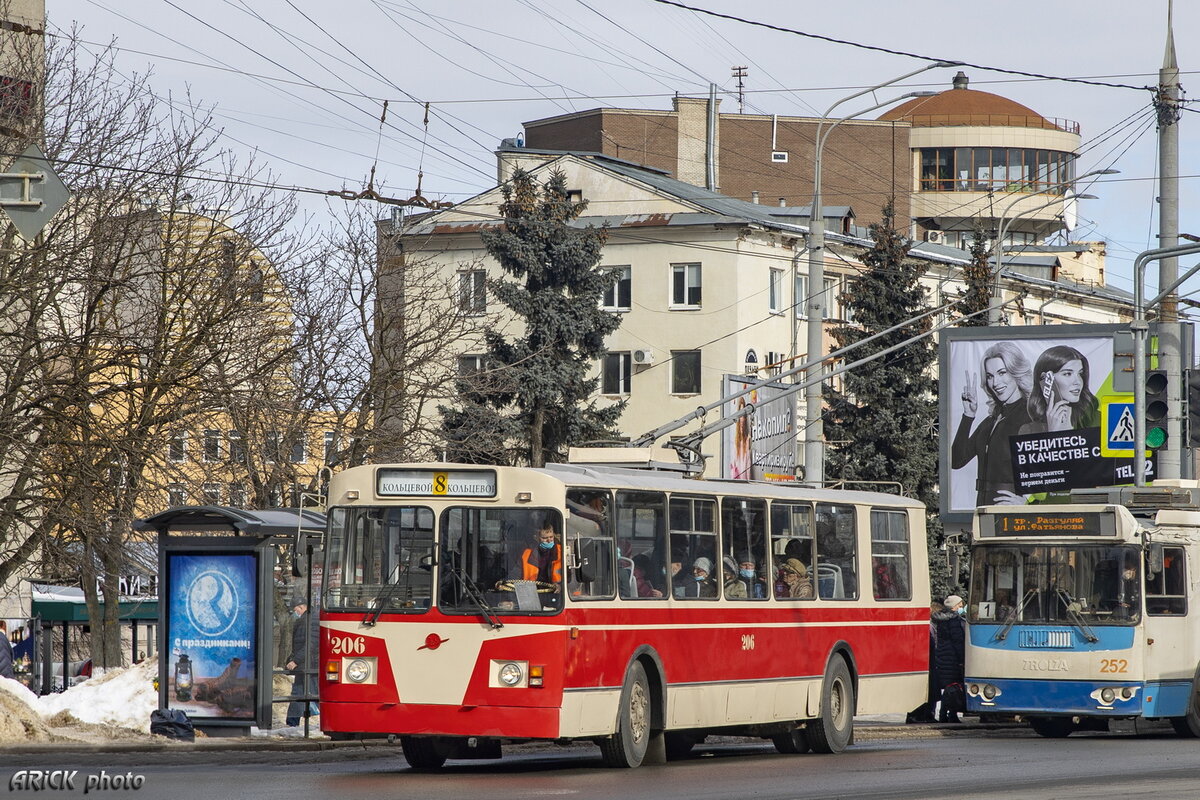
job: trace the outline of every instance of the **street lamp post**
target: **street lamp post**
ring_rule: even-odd
[[[832,104],[823,114],[816,131],[814,155],[814,186],[809,228],[808,268],[807,329],[807,350],[809,362],[817,359],[824,351],[823,333],[825,304],[824,277],[824,218],[821,190],[822,169],[821,164],[822,149],[830,133],[843,122],[905,98],[932,95],[936,92],[912,92],[872,106],[838,119],[827,130],[822,131],[825,120],[841,104],[934,68],[959,66],[960,62],[939,61],[847,96]],[[805,391],[804,467],[806,481],[819,485],[824,484],[824,450],[822,414],[822,381],[810,381]],[[813,369],[824,370],[822,362],[816,364]],[[796,298],[797,305],[802,298]]]
[[[992,300],[998,299],[1001,293],[1001,276],[1003,269],[1003,242],[1009,226],[1014,221],[1027,214],[1033,213],[1063,201],[1060,196],[1044,204],[1009,217],[1009,211],[1020,202],[1036,195],[1048,193],[1065,186],[1073,185],[1084,179],[1092,176],[1118,174],[1120,170],[1112,169],[1094,170],[1072,179],[1058,182],[1035,192],[1023,193],[1005,206],[1001,212],[993,258],[994,264],[992,278]],[[1000,325],[1000,308],[996,307],[988,314],[988,325]],[[1075,199],[1096,199],[1090,195],[1079,195]]]

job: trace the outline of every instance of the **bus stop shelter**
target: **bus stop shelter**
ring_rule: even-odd
[[[159,708],[184,710],[198,728],[211,735],[244,735],[252,724],[264,730],[271,727],[273,702],[317,700],[306,696],[277,696],[273,690],[285,612],[293,597],[303,597],[314,614],[320,582],[314,556],[325,528],[325,513],[311,509],[249,510],[216,506],[187,506],[173,508],[135,522],[134,530],[157,533],[159,557]],[[302,670],[316,674],[318,657],[314,651]]]

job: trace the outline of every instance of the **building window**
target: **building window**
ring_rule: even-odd
[[[229,449],[229,458],[231,462],[238,463],[245,463],[246,459],[246,455],[244,441],[242,433],[238,431],[230,431],[228,435]]]
[[[829,277],[824,277],[824,284],[825,289],[824,296],[824,310],[823,319],[828,319],[830,318],[841,319],[841,310],[838,308],[839,282],[837,278]]]
[[[691,351],[672,351],[672,394],[699,394],[701,390],[701,353],[698,349]]]
[[[333,464],[337,453],[337,440],[336,433],[332,431],[325,431],[323,437],[323,463],[327,465]]]
[[[221,442],[222,438],[220,430],[206,429],[203,433],[203,459],[207,462],[214,462],[221,460]]]
[[[244,484],[237,482],[229,483],[228,491],[229,495],[228,505],[232,507],[239,508],[244,508],[247,503],[247,496]]]
[[[602,303],[602,309],[612,311],[627,311],[631,309],[631,266],[620,266],[607,269],[611,273],[617,273],[616,283],[606,290]]]
[[[783,283],[784,269],[769,269],[769,311],[772,313],[781,313],[783,309]]]
[[[583,191],[579,189],[568,189],[566,192],[566,198],[569,203],[575,204],[579,204],[583,202]]]
[[[168,457],[171,462],[178,463],[182,462],[186,459],[187,443],[187,433],[183,431],[176,431],[171,435]]]
[[[1024,148],[967,147],[944,148],[922,148],[920,152],[921,162],[919,183],[921,191],[952,192],[1045,192],[1051,194],[1061,194],[1067,190],[1074,175],[1074,156],[1071,152]]]
[[[471,270],[458,273],[459,285],[459,303],[460,311],[467,314],[480,314],[486,312],[485,270]]]
[[[602,384],[601,393],[605,395],[626,395],[630,394],[631,368],[631,354],[627,352],[613,352],[605,355],[602,360]]]
[[[264,289],[265,277],[263,269],[259,266],[255,260],[251,259],[248,274],[248,292],[251,303],[260,304],[264,302]]]
[[[263,454],[264,460],[268,463],[275,463],[281,461],[282,447],[281,437],[279,431],[268,431],[265,435],[263,445]]]
[[[293,463],[305,463],[307,460],[307,451],[305,439],[302,433],[298,433],[296,438],[292,443],[290,449],[289,460]]]
[[[25,120],[33,114],[35,108],[33,83],[7,76],[0,76],[0,116],[10,119]]]
[[[217,506],[221,505],[222,489],[222,485],[218,483],[205,483],[202,488],[203,494],[203,503],[206,505],[212,505]]]
[[[672,276],[671,306],[679,308],[698,308],[701,304],[701,264],[695,263],[691,264],[672,264]]]
[[[187,505],[187,493],[183,486],[178,484],[173,484],[167,487],[168,507],[174,507]]]
[[[467,354],[458,357],[458,373],[460,377],[469,378],[484,370],[484,355]]]
[[[792,365],[786,363],[788,359],[787,354],[782,352],[769,351],[767,354],[767,361],[766,368],[768,376],[777,376],[786,368],[790,369]]]
[[[807,314],[808,292],[807,290],[808,282],[806,275],[797,275],[794,280],[795,304],[795,314],[797,318],[806,318]]]

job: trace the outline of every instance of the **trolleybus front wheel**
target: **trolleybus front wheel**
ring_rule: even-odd
[[[1038,735],[1048,738],[1065,738],[1078,728],[1071,717],[1030,717],[1028,721],[1031,727]]]
[[[1200,678],[1193,680],[1186,715],[1179,717],[1171,717],[1170,721],[1177,735],[1182,737],[1193,738],[1200,737]]]
[[[617,731],[613,736],[601,739],[599,743],[604,763],[609,767],[631,768],[640,766],[646,754],[651,734],[651,698],[645,669],[640,662],[634,661],[630,667],[622,692]]]
[[[401,745],[405,758],[414,770],[439,770],[444,764],[447,758],[439,750],[436,739],[405,736],[401,738]]]
[[[819,719],[811,720],[805,729],[806,740],[813,751],[819,753],[839,753],[845,750],[852,738],[855,703],[854,688],[846,662],[841,655],[834,655],[828,665],[824,676]]]

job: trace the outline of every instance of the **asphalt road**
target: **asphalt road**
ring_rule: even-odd
[[[534,797],[597,800],[625,797],[652,797],[656,800],[692,800],[836,798],[920,799],[1009,798],[1195,798],[1200,795],[1200,740],[1182,740],[1170,735],[1075,735],[1065,740],[1046,740],[1023,730],[965,731],[945,738],[921,738],[918,731],[903,731],[894,738],[868,739],[839,756],[779,756],[769,744],[722,744],[698,747],[692,758],[662,766],[623,771],[603,768],[595,747],[514,748],[500,761],[453,762],[439,773],[423,774],[410,770],[397,747],[346,748],[326,751],[162,751],[154,753],[0,753],[0,792],[8,791],[10,778],[20,769],[76,769],[75,790],[25,793],[29,796],[81,797],[88,776],[135,774],[145,777],[139,790],[93,789],[85,796],[210,800],[217,798],[343,799],[418,798],[425,800],[529,800]]]

